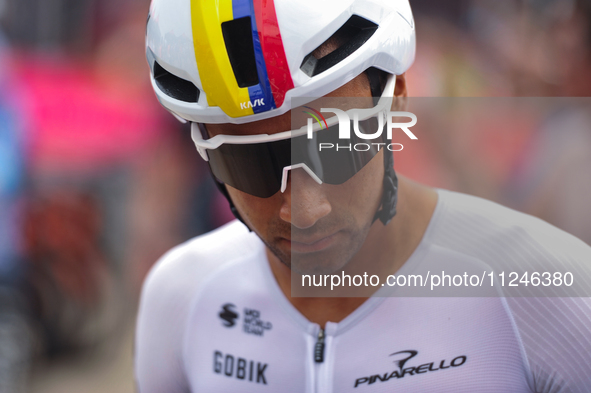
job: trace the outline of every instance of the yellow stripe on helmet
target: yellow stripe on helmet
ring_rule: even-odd
[[[233,20],[232,0],[191,0],[192,29],[195,53],[200,79],[210,106],[219,106],[229,117],[240,117],[254,114],[250,105],[243,105],[250,102],[248,88],[240,88],[237,84],[227,52],[222,33],[221,23]]]

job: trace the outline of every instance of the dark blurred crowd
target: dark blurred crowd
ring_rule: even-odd
[[[148,1],[17,0],[1,2],[2,42],[0,66],[0,392],[24,392],[36,364],[92,351],[132,321],[141,283],[150,266],[168,249],[183,240],[215,228],[227,220],[226,208],[216,195],[206,168],[194,155],[187,129],[161,109],[151,90],[144,53],[144,32]]]
[[[133,320],[141,283],[152,264],[169,248],[189,238],[214,229],[232,218],[226,203],[216,191],[205,164],[194,151],[187,128],[161,109],[150,87],[148,67],[144,57],[144,32],[149,0],[0,0],[0,393],[25,391],[36,364],[82,353],[91,353]],[[412,108],[414,97],[585,97],[591,95],[591,0],[412,0],[417,28],[417,61],[407,76]],[[535,103],[548,112],[518,114],[506,111],[495,117],[483,113],[471,123],[452,124],[425,132],[420,144],[395,158],[398,171],[425,183],[487,197],[541,217],[591,243],[591,222],[586,204],[591,190],[591,102],[586,97]],[[457,111],[463,120],[471,113]]]

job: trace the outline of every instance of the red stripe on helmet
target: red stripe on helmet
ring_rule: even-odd
[[[289,68],[279,28],[273,0],[253,0],[256,23],[263,54],[266,63],[267,73],[276,106],[279,107],[283,104],[286,92],[294,87]]]

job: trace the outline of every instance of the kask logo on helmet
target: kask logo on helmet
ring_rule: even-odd
[[[369,133],[371,130],[367,129],[367,109],[352,109],[348,111],[335,108],[321,108],[319,111],[307,106],[304,107],[312,111],[302,111],[313,117],[307,119],[307,139],[313,139],[315,135],[314,132],[313,119],[315,119],[321,130],[329,128],[328,122],[322,113],[332,112],[335,115],[338,122],[338,140],[352,140],[351,123],[356,139],[369,141],[345,144],[328,142],[320,142],[318,145],[318,151],[329,150],[364,151],[368,151],[374,147],[379,151],[382,148],[386,148],[391,152],[403,150],[403,145],[399,143],[369,142],[372,140],[381,139],[385,128],[387,141],[392,141],[393,129],[401,129],[412,140],[418,140],[416,136],[409,128],[417,124],[417,116],[411,112],[391,111],[381,111],[370,116],[377,119],[377,131]],[[394,121],[399,118],[410,118],[411,120],[407,122]],[[359,126],[362,121],[364,126]],[[353,118],[351,121],[351,114]]]
[[[240,108],[243,109],[247,109],[256,107],[263,106],[265,105],[264,100],[264,98],[260,98],[262,99],[257,99],[253,101],[248,101],[240,103]]]

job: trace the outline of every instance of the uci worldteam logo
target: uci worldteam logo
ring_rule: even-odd
[[[231,303],[222,304],[222,310],[217,314],[222,321],[223,326],[230,328],[234,327],[239,319],[242,324],[242,331],[245,333],[263,337],[264,333],[272,329],[272,323],[262,319],[260,310],[250,308],[243,308],[242,319],[236,308],[238,307]]]
[[[338,124],[338,140],[351,140],[351,123],[353,126],[353,131],[357,139],[369,141],[374,140],[381,137],[385,128],[387,135],[387,140],[391,142],[394,129],[401,129],[412,140],[418,140],[416,136],[409,128],[417,124],[417,119],[416,115],[410,112],[392,111],[381,111],[375,112],[374,108],[364,109],[353,109],[346,111],[335,108],[321,108],[320,111],[308,106],[304,106],[307,110],[301,111],[313,117],[307,119],[307,139],[314,139],[314,126],[313,121],[315,120],[321,130],[329,129],[329,123],[335,123],[330,126]],[[379,151],[383,146],[390,151],[399,151],[403,150],[403,145],[399,143],[367,143],[363,142],[352,144],[345,144],[324,142],[319,144],[318,151],[333,149],[337,151],[341,150],[356,151],[367,151],[376,146]],[[372,117],[377,118],[377,131],[370,130],[360,127],[360,123]],[[332,112],[335,116],[327,120],[321,113]],[[410,118],[409,122],[400,122],[394,120],[401,118]]]
[[[222,311],[218,314],[221,320],[222,318],[223,322],[223,323],[225,327],[233,327],[235,324],[236,319],[238,319],[239,315],[235,312],[234,307],[235,309],[235,305],[230,303],[227,303],[222,306]]]

